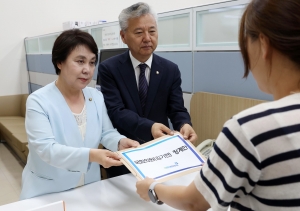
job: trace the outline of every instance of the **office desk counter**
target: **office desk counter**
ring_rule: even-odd
[[[97,182],[86,185],[78,188],[63,192],[44,195],[35,198],[24,200],[9,204],[0,206],[0,211],[23,211],[35,208],[61,200],[65,201],[66,211],[120,211],[118,210],[125,211],[162,211],[176,210],[166,205],[157,205],[151,202],[146,202],[140,198],[136,191],[135,185],[137,180],[132,174],[128,174]],[[170,181],[163,183],[169,185],[188,185],[193,181],[198,171]]]

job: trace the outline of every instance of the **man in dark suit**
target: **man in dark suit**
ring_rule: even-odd
[[[103,93],[109,116],[115,128],[122,134],[130,138],[138,141],[142,144],[153,139],[168,134],[172,135],[174,133],[169,129],[168,118],[170,119],[175,130],[180,131],[184,138],[192,142],[196,142],[197,136],[192,126],[189,114],[184,106],[180,72],[177,65],[152,53],[157,47],[158,37],[156,15],[146,3],[137,3],[123,10],[119,16],[119,21],[121,29],[120,34],[123,42],[128,45],[129,51],[117,56],[111,58],[103,62],[99,66],[99,75],[102,94]],[[125,166],[107,170],[109,177],[120,175],[128,172]]]

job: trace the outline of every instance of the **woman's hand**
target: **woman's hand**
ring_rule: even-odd
[[[90,149],[89,160],[91,162],[96,162],[100,164],[105,168],[108,168],[112,166],[118,166],[123,165],[119,158],[121,158],[117,153],[102,149]]]
[[[131,139],[125,138],[121,139],[120,140],[118,146],[118,150],[121,150],[134,147],[135,148],[139,146],[140,145],[139,142],[135,141]]]
[[[156,181],[155,180],[151,178],[146,177],[145,179],[141,181],[137,181],[136,185],[137,191],[136,191],[139,195],[140,197],[146,201],[150,201],[150,199],[148,195],[149,188],[152,183]]]

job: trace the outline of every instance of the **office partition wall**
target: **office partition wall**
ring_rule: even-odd
[[[263,93],[259,90],[253,77],[250,75],[247,80],[242,78],[244,69],[243,62],[239,51],[238,42],[238,33],[240,18],[249,0],[235,0],[225,2],[206,5],[158,14],[158,32],[159,36],[156,54],[172,61],[178,65],[181,72],[182,82],[182,87],[185,100],[189,101],[191,97],[192,93],[203,91],[264,100],[272,100],[271,96]],[[27,38],[25,40],[27,62],[30,79],[29,84],[30,92],[34,91],[38,88],[43,86],[57,78],[54,68],[51,61],[51,49],[56,38],[61,32],[50,34]],[[127,47],[122,41],[119,36],[115,36],[115,42],[109,45],[105,41],[105,31],[116,33],[120,30],[118,22],[112,22],[93,26],[86,27],[81,29],[91,33],[97,43],[99,50],[109,48],[122,48]],[[92,82],[89,86],[94,86],[98,68],[96,70]],[[189,106],[189,102],[186,102],[186,106]]]

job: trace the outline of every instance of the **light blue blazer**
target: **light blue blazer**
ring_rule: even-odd
[[[117,151],[117,145],[119,140],[126,137],[121,135],[114,129],[108,116],[102,93],[93,88],[86,87],[83,91],[85,98],[87,117],[86,134],[83,142],[74,116],[61,93],[53,82],[31,94],[27,99],[26,108],[26,118],[25,123],[28,139],[29,151],[28,160],[22,174],[22,189],[20,198],[25,199],[53,192],[59,192],[71,189],[77,187],[82,173],[85,173],[85,184],[101,180],[100,175],[99,163],[89,163],[89,154],[90,148],[97,148],[100,143],[112,151]]]

